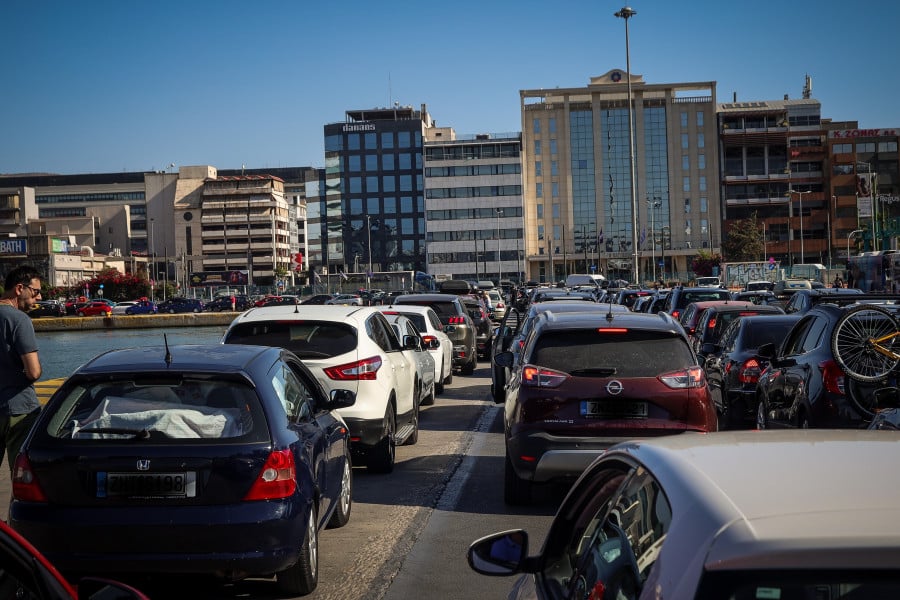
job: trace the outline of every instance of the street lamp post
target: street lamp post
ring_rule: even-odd
[[[788,195],[793,194],[799,194],[800,230],[800,247],[801,259],[800,264],[805,264],[804,241],[804,236],[802,199],[804,194],[811,193],[812,190],[801,191],[790,189],[788,191]]]
[[[629,160],[631,183],[632,229],[633,258],[632,259],[633,283],[637,284],[639,280],[638,265],[637,201],[636,188],[635,159],[634,132],[632,87],[630,73],[630,59],[629,40],[628,19],[634,16],[637,12],[627,6],[614,13],[614,17],[623,18],[625,22],[626,54],[626,65],[629,139]]]
[[[372,257],[371,234],[371,216],[367,214],[366,217],[367,224],[368,244],[368,267],[366,277],[366,285],[367,289],[371,289],[370,282],[370,278],[372,275]]]
[[[497,222],[497,246],[498,254],[497,258],[498,268],[498,285],[500,284],[500,280],[502,280],[502,273],[501,250],[500,223],[500,217],[503,216],[504,212],[501,208],[496,208]]]
[[[150,229],[149,250],[151,289],[151,301],[154,301],[153,287],[155,284],[156,275],[155,270],[154,241],[154,218],[150,218]]]
[[[665,267],[665,260],[666,238],[666,232],[671,230],[668,225],[664,225],[661,229],[661,251],[662,273],[661,277],[665,280],[665,274],[666,276]]]
[[[656,274],[655,251],[656,240],[655,235],[655,210],[661,206],[661,201],[658,197],[651,200],[647,199],[648,209],[650,213],[651,225],[651,251],[652,273],[652,279],[655,283],[657,279]]]

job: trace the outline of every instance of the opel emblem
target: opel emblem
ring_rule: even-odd
[[[138,459],[136,465],[137,470],[142,471],[148,471],[150,467],[150,463],[149,459]]]
[[[620,381],[616,380],[611,380],[606,387],[606,391],[611,395],[617,395],[621,393],[624,389],[623,385]]]

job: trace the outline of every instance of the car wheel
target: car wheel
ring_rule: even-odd
[[[768,428],[768,422],[767,413],[764,401],[760,399],[757,404],[756,427],[757,430],[764,430]]]
[[[285,570],[277,573],[277,583],[280,590],[290,595],[306,595],[314,591],[317,586],[318,572],[318,534],[316,522],[316,510],[311,506],[309,513],[306,529],[297,563]]]
[[[809,417],[802,408],[798,414],[797,421],[797,427],[800,429],[810,429],[810,424]]]
[[[168,312],[170,314],[175,314],[175,310],[173,309],[169,309]]]
[[[194,313],[198,313],[201,312],[200,309],[195,307],[193,310]]]
[[[429,406],[434,405],[435,401],[435,396],[436,384],[434,384],[429,394],[421,401],[421,405],[425,406]]]
[[[134,314],[132,310],[128,309],[126,309],[125,314],[128,315],[132,315]]]
[[[521,479],[515,472],[508,454],[505,459],[504,480],[504,501],[507,505],[516,506],[527,505],[531,503],[532,495],[533,482]]]
[[[393,471],[395,460],[396,443],[395,439],[396,427],[396,417],[392,407],[389,403],[385,417],[385,436],[373,447],[367,463],[367,467],[370,472],[377,473],[389,473]]]
[[[345,459],[341,482],[341,489],[337,501],[337,505],[333,514],[328,523],[328,528],[338,528],[342,527],[348,523],[352,506],[352,475],[351,460],[349,452],[345,455]]]
[[[85,313],[83,311],[79,311],[76,316],[83,317],[85,316]]]
[[[474,371],[477,364],[477,353],[472,353],[470,360],[467,364],[463,366],[461,370],[461,374],[466,375],[472,375]]]

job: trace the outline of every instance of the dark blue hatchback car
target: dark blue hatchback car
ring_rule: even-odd
[[[226,579],[275,576],[281,590],[291,595],[314,591],[318,577],[318,530],[348,523],[353,489],[347,426],[330,410],[353,405],[355,393],[334,389],[329,396],[295,354],[280,348],[243,345],[184,345],[114,350],[96,357],[77,370],[50,399],[16,459],[9,524],[42,551],[65,574],[168,574],[213,575]]]

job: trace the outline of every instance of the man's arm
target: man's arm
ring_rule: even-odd
[[[21,355],[22,362],[24,366],[24,372],[27,378],[33,382],[38,380],[42,374],[42,370],[37,351]]]

